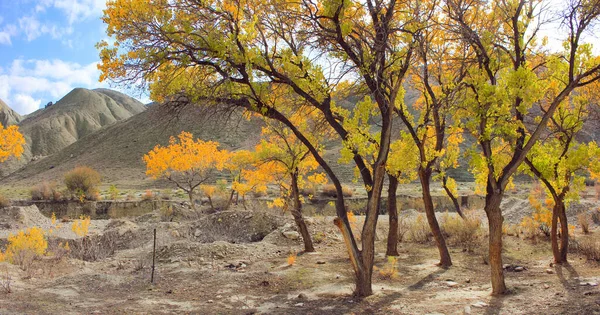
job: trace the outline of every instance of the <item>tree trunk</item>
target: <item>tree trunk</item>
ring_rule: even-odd
[[[195,211],[196,211],[196,207],[194,201],[193,195],[193,191],[192,190],[188,190],[190,191],[187,191],[190,202],[191,208]]]
[[[422,193],[426,216],[440,254],[440,261],[439,265],[443,267],[448,267],[452,265],[452,261],[444,238],[435,215],[435,211],[430,190],[430,184],[431,170],[421,169],[420,167],[419,172],[419,176],[422,188]]]
[[[212,199],[209,195],[208,197],[207,195],[208,199],[211,209],[211,211],[214,211],[215,209],[213,204]]]
[[[225,210],[228,210],[230,207],[233,201],[234,196],[235,192],[232,188],[231,192],[230,197],[226,206]]]
[[[387,245],[386,256],[399,256],[397,248],[398,246],[398,216],[396,195],[398,184],[398,179],[392,175],[388,175],[389,181],[388,193],[387,204],[387,208],[389,219],[389,229],[387,241]]]
[[[553,207],[552,216],[552,220],[550,233],[552,249],[554,258],[554,262],[558,264],[562,263],[558,239],[558,211],[560,211],[556,208],[558,207],[558,203],[555,203],[555,206]]]
[[[492,295],[503,295],[506,291],[506,287],[504,279],[502,259],[502,233],[503,217],[501,212],[500,205],[503,196],[502,192],[495,192],[490,188],[488,188],[486,197],[485,210],[488,219],[489,227],[489,260],[491,271]]]
[[[312,242],[311,237],[306,224],[303,217],[302,212],[302,205],[300,201],[300,197],[298,185],[298,176],[297,172],[291,173],[291,191],[293,203],[293,206],[291,210],[294,220],[303,239],[305,252],[314,252],[315,250]]]
[[[558,204],[558,217],[561,227],[561,235],[560,240],[561,238],[560,251],[560,262],[556,263],[566,263],[567,261],[568,245],[569,241],[568,222],[566,214],[566,208],[563,199],[556,201],[555,209]]]

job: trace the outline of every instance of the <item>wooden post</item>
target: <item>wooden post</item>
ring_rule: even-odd
[[[153,247],[152,267],[151,276],[151,282],[153,285],[154,281],[155,261],[156,243],[156,228],[154,228]]]

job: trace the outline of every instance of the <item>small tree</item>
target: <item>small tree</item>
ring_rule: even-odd
[[[22,134],[18,130],[18,126],[10,126],[6,128],[0,123],[0,163],[5,162],[10,156],[14,156],[20,158],[24,150],[23,145],[25,144],[25,140]]]
[[[192,134],[187,132],[183,132],[176,138],[171,136],[169,146],[163,147],[158,145],[146,155],[143,158],[147,168],[146,174],[154,179],[158,179],[162,178],[172,182],[179,188],[185,191],[188,194],[192,209],[196,209],[193,198],[194,190],[202,184],[214,179],[214,174],[216,170],[222,170],[226,161],[230,154],[225,150],[219,150],[217,142],[210,141],[194,140]]]
[[[81,200],[87,199],[90,200],[95,199],[98,192],[97,187],[101,181],[101,177],[99,173],[91,168],[86,166],[81,166],[75,168],[64,175],[64,182],[68,190],[72,196],[75,196]]]

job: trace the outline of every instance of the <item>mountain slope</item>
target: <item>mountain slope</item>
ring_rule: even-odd
[[[128,118],[145,110],[145,106],[140,102],[121,93],[104,89],[92,90],[78,88],[73,90],[52,106],[37,111],[27,116],[18,124],[20,131],[26,138],[25,150],[21,159],[12,159],[4,164],[0,173],[5,176],[22,167],[33,159],[54,154],[82,138],[95,132],[106,126]]]
[[[4,102],[0,99],[0,123],[4,126],[15,125],[19,123],[22,119],[22,116],[20,115],[12,109]]]

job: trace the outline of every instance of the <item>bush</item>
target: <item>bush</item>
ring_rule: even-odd
[[[82,166],[84,167],[77,167],[64,175],[64,182],[68,191],[82,201],[85,199],[93,200],[98,198],[98,192],[97,187],[101,181],[101,177],[98,172],[88,167]]]
[[[585,213],[580,213],[577,217],[578,223],[581,227],[582,230],[584,234],[589,234],[590,215],[589,214],[584,212]]]
[[[335,187],[333,184],[329,184],[322,187],[321,194],[324,196],[333,198],[337,198],[337,192]],[[352,197],[353,195],[353,190],[348,187],[344,185],[342,185],[342,193],[344,197]]]
[[[2,195],[0,195],[0,208],[2,208],[10,206],[11,203],[9,199]]]
[[[423,215],[419,214],[416,219],[413,223],[409,228],[407,233],[408,238],[413,242],[420,243],[427,243],[431,240],[432,234],[429,226],[427,221]]]
[[[32,200],[51,200],[58,201],[62,199],[62,195],[60,191],[59,191],[55,182],[49,182],[45,181],[35,186],[30,189],[31,197]]]
[[[570,248],[579,253],[585,256],[590,260],[600,261],[600,240],[595,240],[587,238],[582,240],[573,241],[573,243]]]
[[[448,239],[449,243],[456,246],[460,246],[470,252],[471,252],[480,244],[481,228],[481,219],[468,212],[465,213],[465,217],[464,219],[457,215],[453,216],[446,212],[443,216],[441,221],[441,229]]]
[[[152,191],[150,190],[146,190],[144,194],[143,194],[141,198],[143,199],[141,200],[152,200],[154,199],[154,195]]]
[[[108,196],[110,199],[111,200],[117,200],[119,197],[119,191],[115,184],[111,184],[108,190]]]
[[[8,245],[4,254],[0,257],[2,260],[6,260],[13,264],[19,265],[24,270],[28,270],[35,258],[44,255],[48,246],[48,244],[42,229],[37,227],[32,227],[25,231],[21,230],[15,235],[11,234],[8,238]]]

